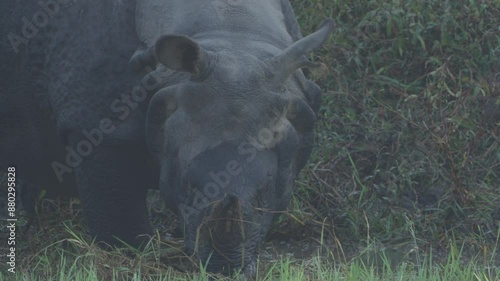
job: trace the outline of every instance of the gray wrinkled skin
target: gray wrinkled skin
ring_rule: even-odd
[[[287,1],[254,0],[250,1],[139,1],[136,12],[138,34],[145,47],[130,61],[135,67],[160,63],[155,75],[165,77],[163,89],[156,93],[150,103],[146,127],[147,142],[160,167],[160,188],[168,204],[178,211],[182,220],[187,250],[208,265],[207,270],[228,272],[241,267],[246,276],[254,275],[258,246],[263,240],[276,213],[285,210],[290,200],[294,179],[306,162],[312,149],[315,115],[319,107],[320,89],[313,83],[306,79],[299,68],[311,64],[302,57],[322,45],[332,28],[332,22],[327,20],[315,34],[302,39],[293,13]]]
[[[0,10],[0,91],[2,102],[0,106],[0,168],[3,173],[11,164],[16,167],[18,180],[45,189],[52,195],[71,195],[73,186],[77,186],[89,231],[101,241],[111,244],[118,244],[115,236],[134,245],[140,244],[139,235],[152,233],[145,201],[147,189],[158,185],[158,178],[152,165],[153,161],[146,147],[144,134],[147,106],[152,93],[140,103],[128,105],[122,101],[122,96],[130,96],[132,88],[140,83],[142,76],[129,69],[128,61],[140,44],[135,28],[135,1],[46,0],[38,1],[6,1]],[[90,148],[92,152],[78,160],[69,156],[69,150],[86,152],[81,145],[90,143],[83,131],[91,132],[100,128],[100,124],[105,118],[113,122],[114,130],[102,134],[103,138]],[[67,168],[59,180],[51,165],[56,161]],[[17,53],[9,39],[8,34],[13,34],[25,41],[17,45]],[[34,19],[37,14],[39,23],[35,26]]]
[[[179,212],[183,225],[186,248],[208,266],[208,270],[229,272],[240,268],[246,277],[254,276],[258,247],[264,238],[275,213],[286,209],[290,199],[294,179],[308,159],[313,143],[313,130],[321,92],[317,85],[306,79],[300,68],[312,65],[303,56],[321,46],[332,29],[331,19],[327,21],[313,34],[303,39],[288,0],[161,0],[140,1],[122,0],[46,0],[59,6],[15,52],[7,35],[13,32],[22,37],[23,17],[29,20],[43,9],[37,1],[4,3],[0,12],[0,59],[0,86],[2,102],[0,106],[0,168],[3,173],[11,165],[17,166],[19,180],[40,188],[54,187],[64,192],[76,184],[90,233],[100,241],[118,246],[117,238],[137,247],[152,233],[145,202],[147,189],[159,186],[169,206]],[[104,120],[113,126],[78,163],[67,164],[69,151],[81,149],[82,142],[89,142],[88,133],[101,127]],[[129,99],[139,85],[147,85],[140,101]],[[57,176],[53,168],[54,161],[66,165],[69,170]]]

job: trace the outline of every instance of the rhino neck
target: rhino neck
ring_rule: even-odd
[[[195,38],[200,37],[218,39],[227,41],[218,47],[228,47],[241,48],[255,42],[263,47],[265,43],[282,49],[294,42],[286,28],[280,0],[259,0],[245,1],[223,0],[194,0],[190,1],[180,0],[163,1],[159,0],[138,0],[136,11],[136,28],[140,39],[148,46],[152,46],[158,37],[165,34],[179,34]],[[204,42],[208,45],[214,46],[215,42]]]
[[[279,54],[286,46],[282,41],[272,38],[263,37],[257,34],[252,34],[241,32],[234,32],[230,33],[224,30],[214,30],[210,31],[200,32],[192,36],[193,39],[201,45],[204,49],[216,52],[222,50],[226,50],[244,53],[253,55],[258,58],[267,58]]]

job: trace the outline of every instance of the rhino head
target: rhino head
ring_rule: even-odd
[[[151,99],[148,111],[146,134],[148,145],[158,162],[160,170],[160,188],[167,203],[179,212],[185,235],[185,245],[188,251],[197,256],[202,263],[206,263],[208,271],[227,271],[241,268],[250,275],[254,273],[258,247],[265,237],[276,212],[285,210],[290,200],[294,178],[307,161],[312,145],[315,114],[311,107],[289,77],[300,68],[311,65],[304,55],[320,47],[324,42],[333,28],[332,20],[326,20],[316,32],[296,42],[278,55],[265,58],[259,58],[247,53],[224,49],[215,51],[209,51],[190,38],[178,35],[166,35],[157,40],[154,51],[156,59],[168,68],[187,76],[178,83],[159,90]]]

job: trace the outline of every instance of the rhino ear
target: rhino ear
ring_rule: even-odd
[[[205,70],[209,64],[210,58],[210,54],[202,48],[194,41],[188,37],[179,35],[164,35],[158,39],[155,45],[155,53],[156,59],[167,67],[173,70],[191,73],[193,75],[198,75],[205,71]]]
[[[285,49],[282,54],[278,55],[267,60],[268,65],[273,69],[274,69],[277,74],[276,78],[282,81],[286,80],[293,72],[302,67],[315,67],[316,65],[312,63],[305,58],[305,55],[321,47],[327,39],[333,29],[334,25],[333,19],[329,18],[324,20],[317,31],[297,41],[293,44]]]
[[[316,119],[316,115],[308,103],[304,99],[296,98],[288,102],[287,118],[294,127],[299,131],[303,133],[306,132],[313,132],[314,126]]]
[[[152,71],[155,67],[157,62],[155,56],[154,52],[154,48],[150,48],[138,50],[135,52],[129,61],[129,66],[134,72],[138,73],[143,72],[148,73]]]

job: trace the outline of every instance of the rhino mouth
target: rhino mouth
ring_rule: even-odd
[[[199,253],[198,255],[198,259],[208,272],[217,273],[221,273],[227,275],[231,275],[235,273],[242,273],[249,277],[254,276],[257,257],[257,250],[256,246],[251,249],[242,246],[238,249],[234,249],[233,253],[222,252],[217,249],[210,248]]]
[[[205,265],[208,272],[218,273],[222,273],[226,275],[231,275],[235,273],[242,272],[246,274],[252,274],[254,270],[249,270],[255,265],[256,261],[256,256],[249,256],[244,258],[244,262],[241,257],[236,257],[232,259],[226,256],[222,256],[213,250],[206,259],[200,258],[201,263]]]
[[[262,241],[260,224],[254,220],[250,221],[246,219],[245,211],[248,207],[234,196],[229,195],[223,199],[213,204],[212,210],[210,214],[204,218],[204,222],[198,227],[194,253],[197,253],[199,261],[206,266],[207,271],[212,272],[221,272],[225,274],[230,274],[236,271],[253,272],[251,269],[255,264],[257,256],[257,245]]]

